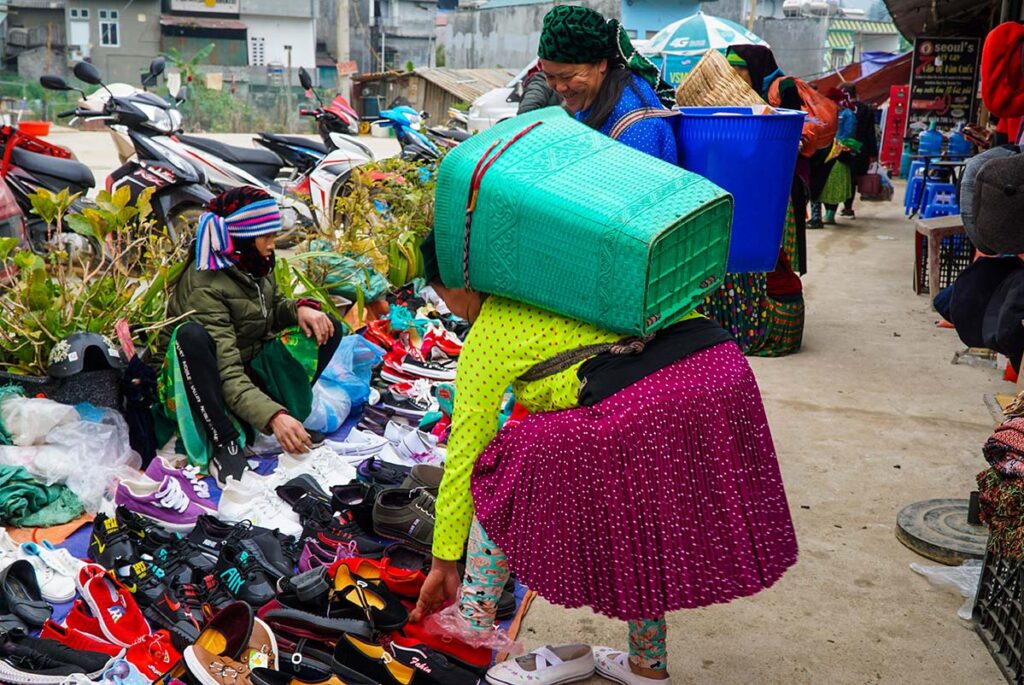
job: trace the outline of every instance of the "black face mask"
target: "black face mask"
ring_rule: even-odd
[[[257,250],[253,239],[234,239],[235,253],[238,257],[238,268],[257,280],[264,278],[275,268],[275,253],[266,258]]]

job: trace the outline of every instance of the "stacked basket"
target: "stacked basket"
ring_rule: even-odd
[[[691,72],[686,75],[676,91],[676,100],[679,106],[696,107],[733,106],[749,106],[766,105],[765,101],[740,77],[722,54],[716,50],[708,50]]]

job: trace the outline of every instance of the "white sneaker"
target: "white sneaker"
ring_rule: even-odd
[[[79,570],[83,564],[77,568],[65,561],[62,556],[32,542],[26,542],[21,545],[21,556],[33,566],[42,597],[47,601],[54,604],[69,602],[74,598],[77,589],[75,582]]]
[[[272,529],[278,528],[284,534],[301,538],[302,528],[298,515],[281,499],[277,495],[275,489],[282,481],[280,477],[262,477],[247,473],[241,482],[232,481],[224,488],[219,504],[218,518],[226,522],[250,521],[254,526]]]
[[[494,685],[557,685],[585,680],[595,672],[594,657],[590,646],[582,644],[568,644],[557,646],[545,646],[523,656],[505,661],[494,666],[486,673],[486,681]]]
[[[330,492],[331,486],[347,484],[356,477],[356,469],[330,448],[326,446],[322,446],[303,454],[295,455],[285,452],[280,455],[277,472],[283,472],[290,479],[302,474],[309,474],[322,486],[325,492]]]
[[[445,459],[446,451],[439,447],[437,437],[431,434],[416,428],[402,426],[390,420],[385,429],[385,438],[391,443],[398,455],[402,458],[404,463],[424,464],[443,466]]]
[[[342,441],[326,440],[324,444],[343,456],[353,456],[366,457],[378,454],[389,441],[384,437],[378,436],[372,433],[356,429],[352,429],[347,437]]]
[[[633,673],[629,666],[627,654],[609,647],[594,647],[593,651],[597,674],[604,678],[625,685],[671,685],[671,678],[663,679],[650,678]]]

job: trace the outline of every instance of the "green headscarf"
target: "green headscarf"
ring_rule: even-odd
[[[538,57],[545,60],[567,64],[589,64],[619,56],[629,69],[649,83],[658,95],[659,99],[669,107],[675,104],[673,88],[661,79],[659,69],[648,59],[636,50],[625,30],[618,20],[607,20],[598,12],[587,7],[568,5],[558,5],[548,12],[544,19],[538,50]]]

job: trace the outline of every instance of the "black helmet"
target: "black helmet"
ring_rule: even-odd
[[[107,337],[96,333],[86,332],[76,332],[55,344],[50,353],[48,374],[55,378],[65,378],[84,371],[92,371],[108,369],[123,370],[126,366],[118,347]]]

